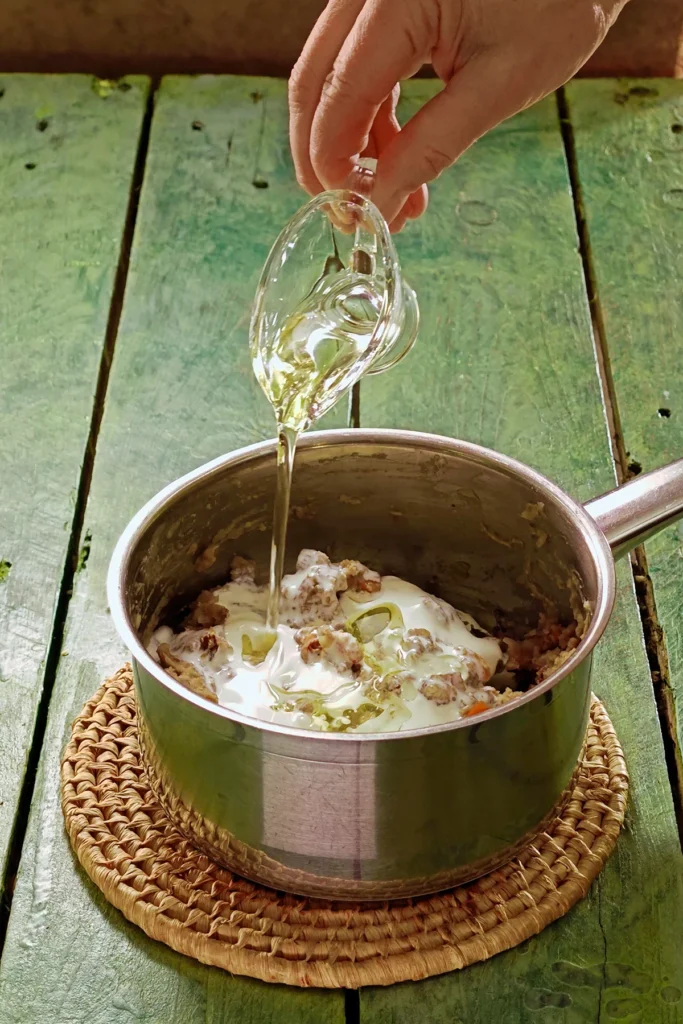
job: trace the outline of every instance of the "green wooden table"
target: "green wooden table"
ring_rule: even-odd
[[[683,1019],[683,875],[678,824],[683,820],[679,721],[683,718],[683,530],[670,529],[619,571],[619,606],[596,663],[595,682],[622,739],[633,781],[628,818],[616,852],[584,902],[538,937],[482,965],[426,982],[352,994],[273,988],[202,966],[150,941],[109,906],[76,865],[64,836],[58,793],[59,758],[73,717],[105,676],[125,660],[105,606],[104,577],[114,541],[132,513],[163,484],[221,453],[273,433],[270,414],[251,375],[246,329],[255,283],[273,237],[301,202],[288,151],[285,83],[273,80],[205,77],[103,82],[80,76],[6,76],[0,79],[0,864],[3,880],[0,916],[0,1024],[173,1024],[298,1021],[304,1024],[440,1021],[456,1024],[612,1021],[672,1024]],[[582,81],[492,131],[433,187],[429,212],[398,239],[402,264],[420,299],[424,321],[416,350],[400,368],[361,386],[360,425],[419,428],[477,441],[524,459],[582,500],[683,453],[683,82]],[[409,115],[435,86],[421,80],[406,87],[402,115]]]

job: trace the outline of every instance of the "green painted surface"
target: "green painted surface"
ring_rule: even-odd
[[[583,500],[612,486],[614,478],[601,404],[566,169],[554,102],[550,99],[494,131],[434,186],[428,216],[411,226],[399,243],[403,269],[418,293],[424,318],[415,352],[396,370],[361,387],[361,424],[367,426],[402,426],[450,434],[493,446],[536,466]],[[622,566],[616,615],[595,662],[595,689],[605,701],[622,740],[632,776],[632,794],[627,823],[616,852],[587,898],[562,920],[520,948],[462,972],[417,984],[361,992],[361,1021],[384,1024],[425,1020],[464,1024],[531,1024],[538,1021],[569,1024],[623,1017],[651,1024],[681,1020],[683,1002],[667,1003],[665,989],[683,990],[683,967],[680,956],[681,860],[655,707],[628,568]],[[406,108],[433,86],[414,83]]]
[[[274,82],[200,79],[166,81],[158,103],[128,286],[85,524],[92,537],[90,557],[77,579],[0,979],[0,1020],[30,1024],[161,1022],[343,1021],[342,995],[273,988],[202,967],[148,940],[105,902],[77,868],[64,840],[58,796],[58,760],[72,719],[103,676],[123,659],[106,611],[104,577],[113,542],[132,512],[163,483],[220,452],[272,432],[267,408],[252,380],[246,353],[246,320],[256,278],[272,237],[300,201],[287,153],[285,87]],[[399,241],[403,265],[421,300],[424,322],[418,346],[403,366],[363,387],[362,423],[431,429],[489,443],[535,464],[583,499],[611,485],[612,477],[562,150],[553,103],[549,101],[496,130],[436,184],[429,214]],[[571,1024],[625,1015],[641,1024],[672,1024],[680,1018],[683,981],[677,952],[681,864],[649,677],[627,571],[621,573],[621,600],[609,638],[598,659],[596,681],[622,736],[633,777],[633,801],[617,853],[586,901],[530,943],[479,967],[427,982],[361,993],[361,1022],[447,1021],[451,1024],[524,1024],[541,1020]],[[408,88],[413,101],[431,87],[418,81]]]
[[[113,364],[84,529],[92,535],[89,561],[77,576],[37,786],[0,975],[0,1021],[33,1024],[128,1024],[132,1021],[176,1024],[297,1020],[304,1024],[336,1024],[344,1018],[343,994],[274,988],[201,966],[153,942],[111,908],[77,868],[64,835],[58,792],[58,765],[72,719],[103,677],[126,660],[106,610],[105,576],[113,545],[130,515],[163,484],[222,452],[272,434],[270,411],[252,376],[247,349],[248,314],[256,281],[273,237],[301,202],[288,156],[286,86],[280,82],[202,78],[166,81],[158,98],[121,325]],[[268,181],[268,188],[253,186],[253,180]]]
[[[0,76],[0,777],[0,876],[4,864],[43,683],[45,661],[68,544],[80,472],[85,449],[147,87],[145,79],[127,79],[104,100],[95,93],[93,79],[85,76]]]
[[[645,82],[587,82],[573,85],[568,93],[575,129],[576,145],[588,225],[625,444],[630,460],[646,471],[683,456],[683,367],[680,360],[683,328],[683,82],[649,80]],[[683,717],[683,620],[681,616],[683,569],[683,528],[674,526],[647,544],[646,549],[660,623],[664,626],[671,680],[676,702],[680,742]]]

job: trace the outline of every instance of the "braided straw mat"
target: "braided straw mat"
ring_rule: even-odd
[[[337,903],[289,895],[249,882],[216,865],[187,841],[170,822],[148,786],[138,744],[132,674],[127,666],[105,682],[76,719],[62,765],[62,801],[68,834],[81,864],[109,901],[150,936],[199,961],[269,982],[330,988],[382,985],[420,979],[461,968],[517,945],[566,913],[587,891],[613,849],[623,821],[628,785],[622,750],[602,703],[593,698],[585,755],[570,800],[546,832],[539,832],[517,857],[477,881],[437,895],[388,903]]]

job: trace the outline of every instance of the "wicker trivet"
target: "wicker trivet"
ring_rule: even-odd
[[[76,719],[62,766],[62,800],[68,834],[81,864],[109,901],[148,935],[197,960],[269,982],[331,988],[386,984],[421,979],[464,967],[521,943],[567,912],[585,894],[613,849],[624,817],[628,780],[621,748],[603,704],[593,698],[585,758],[569,803],[547,832],[540,832],[518,857],[478,881],[434,896],[379,904],[333,903],[287,895],[249,882],[214,864],[178,833],[150,792],[140,759],[132,678],[128,666],[106,681]]]

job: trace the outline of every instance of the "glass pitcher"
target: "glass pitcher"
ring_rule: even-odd
[[[284,228],[269,253],[256,293],[250,328],[251,354],[257,378],[275,410],[279,425],[301,432],[325,414],[362,375],[382,372],[397,364],[410,350],[417,336],[419,313],[416,295],[403,278],[394,244],[386,221],[366,193],[372,188],[373,171],[361,166],[354,175],[353,188],[323,192],[301,208]]]

